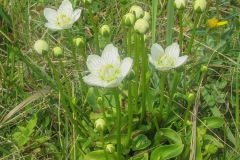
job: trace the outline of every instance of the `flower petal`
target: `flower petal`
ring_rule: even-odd
[[[73,14],[73,18],[74,22],[78,20],[80,16],[81,13],[81,9],[76,9]]]
[[[45,27],[46,27],[52,30],[56,31],[57,30],[61,30],[62,28],[58,26],[53,23],[45,23]]]
[[[154,59],[152,57],[149,53],[148,55],[148,59],[150,63],[156,67],[158,66],[157,61],[157,59],[152,60]]]
[[[122,62],[121,67],[121,74],[123,78],[131,71],[133,63],[133,60],[129,57],[125,58]]]
[[[64,0],[60,6],[59,5],[58,13],[60,13],[65,14],[69,16],[73,14],[73,8],[71,2],[68,0]]]
[[[117,48],[112,45],[114,44],[108,44],[104,49],[102,54],[102,58],[106,61],[105,62],[109,64],[113,64],[115,66],[119,66],[120,64],[120,57],[118,53],[118,49]]]
[[[44,15],[46,19],[50,22],[54,22],[57,16],[57,11],[53,9],[49,8],[45,8],[44,11]]]
[[[182,56],[177,59],[174,65],[174,68],[178,67],[184,64],[186,61],[188,57],[187,55],[183,56]]]
[[[101,69],[104,64],[104,62],[102,58],[100,56],[96,55],[89,55],[87,59],[87,66],[89,70],[92,74],[97,74],[100,69]]]
[[[158,58],[164,54],[164,51],[162,47],[160,46],[162,45],[160,45],[156,43],[152,45],[151,50],[151,56],[153,60],[155,60],[160,59]]]
[[[173,44],[167,47],[165,51],[166,54],[173,59],[177,59],[179,57],[180,49],[178,44],[177,43],[173,43]]]
[[[95,75],[91,74],[87,75],[89,76],[84,76],[83,79],[84,82],[91,86],[105,87],[107,85],[106,82],[102,81],[100,78]]]

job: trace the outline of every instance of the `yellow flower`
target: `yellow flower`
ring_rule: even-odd
[[[211,19],[210,18],[207,22],[207,26],[211,29],[218,27],[223,25],[228,24],[228,21],[223,21],[219,22],[219,20],[215,18]]]

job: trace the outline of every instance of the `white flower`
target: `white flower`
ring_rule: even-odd
[[[74,22],[80,17],[81,9],[76,9],[73,13],[73,8],[71,2],[68,0],[63,0],[62,4],[60,6],[57,11],[53,9],[49,8],[45,8],[44,10],[44,14],[45,18],[49,21],[46,23],[45,22],[45,27],[46,27],[53,30],[59,30],[71,28]]]
[[[164,71],[170,70],[170,69],[178,67],[182,65],[186,62],[188,56],[184,55],[186,56],[179,57],[180,49],[179,50],[179,45],[176,43],[174,43],[166,48],[164,52],[163,48],[160,45],[155,43],[155,44],[152,45],[151,50],[151,56],[150,54],[148,55],[149,59],[149,62],[153,64],[157,70]]]
[[[84,77],[83,78],[83,79],[88,85],[95,86],[110,88],[116,87],[120,85],[120,84],[124,78],[131,70],[133,61],[130,57],[125,58],[121,63],[120,57],[118,53],[118,49],[111,44],[108,44],[104,49],[101,57],[97,55],[89,55],[87,59],[87,66],[90,72],[90,74]]]

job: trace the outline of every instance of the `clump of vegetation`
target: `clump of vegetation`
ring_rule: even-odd
[[[200,0],[191,1],[179,0],[158,1],[160,0],[145,1],[122,0],[116,1],[104,0],[100,1],[84,0],[63,0],[62,2],[46,0],[30,0],[12,1],[4,0],[0,5],[1,40],[0,69],[0,159],[37,159],[122,160],[126,159],[135,160],[156,160],[175,159],[182,160],[189,159],[194,160],[223,159],[235,160],[240,158],[239,87],[240,57],[240,32],[239,28],[240,20],[240,13],[239,2],[235,0],[228,1]]]

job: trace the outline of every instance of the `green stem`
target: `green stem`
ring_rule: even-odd
[[[189,55],[191,53],[191,49],[193,44],[196,31],[197,25],[199,21],[200,15],[202,14],[196,13],[194,21],[194,24],[192,32],[190,41],[188,47],[187,53],[185,54]]]
[[[116,86],[113,90],[115,100],[116,106],[117,122],[117,159],[120,160],[121,152],[121,108],[119,98],[118,89]]]
[[[133,110],[132,95],[132,82],[130,81],[128,81],[128,139],[126,147],[129,148],[130,143],[131,139],[132,124],[133,118]],[[132,43],[131,45],[131,32],[132,28],[130,26],[128,29],[128,56],[131,57],[132,48],[131,47]]]
[[[239,138],[239,131],[240,127],[238,126],[240,126],[239,121],[239,92],[238,94],[239,88],[239,73],[238,73],[240,69],[240,55],[239,53],[238,60],[236,74],[236,105],[235,112],[236,126],[237,130],[236,135],[236,150],[240,149],[239,148],[239,142],[240,144],[239,140],[240,136]]]
[[[140,39],[138,34],[134,33],[135,34],[134,37],[134,64],[133,63],[135,75],[134,80],[134,101],[135,99],[134,111],[138,111],[139,110],[138,103],[138,93],[139,79],[140,65],[139,61],[140,63],[140,55],[139,55],[141,48],[140,50],[141,44],[139,43],[140,41]]]
[[[128,86],[128,139],[126,147],[129,148],[129,146],[131,139],[132,124],[133,118],[133,111],[132,96],[132,92],[131,81],[129,81]]]
[[[188,102],[187,108],[185,112],[184,120],[183,129],[186,127],[188,118],[189,112],[191,105],[191,104],[192,103]]]
[[[146,71],[148,67],[147,61],[148,57],[147,59],[147,53],[145,51],[145,46],[144,37],[142,34],[141,38],[142,54],[142,100],[141,105],[142,103],[142,109],[139,124],[142,124],[142,122],[144,118],[144,117],[146,114],[146,89],[147,91],[146,84]]]
[[[77,70],[80,82],[82,88],[84,93],[86,94],[87,92],[87,87],[83,80],[83,78],[81,74],[79,64],[77,60],[76,55],[74,48],[73,39],[71,34],[69,30],[67,30],[67,32],[71,46],[71,49],[74,62],[76,69]]]
[[[84,53],[84,48],[80,48],[79,51],[82,56],[83,56],[84,62],[88,61],[87,60],[87,56],[85,52]],[[77,50],[78,52],[78,49]]]
[[[176,93],[176,90],[180,77],[181,74],[176,71],[174,73],[174,78],[172,87],[168,103],[167,113],[166,120],[168,118],[172,104],[174,94]]]
[[[65,139],[64,144],[65,142],[64,149],[64,159],[67,160],[68,158],[68,145],[69,147],[68,138],[69,138],[68,135],[69,135],[68,130],[68,120],[66,114],[65,117]]]
[[[63,63],[61,58],[57,59],[59,60],[59,62],[62,74],[63,74],[65,85],[66,83],[66,89],[68,94],[68,98],[69,100],[70,106],[75,116],[77,116],[77,113],[75,109],[71,99],[72,99],[72,94],[71,89],[68,78],[66,74],[66,71],[65,71]]]
[[[182,14],[182,10],[180,10],[178,11],[179,19],[179,24],[180,28],[179,39],[180,53],[183,51],[182,44],[183,46],[183,21]]]
[[[158,0],[153,0],[152,3],[152,44],[154,44],[156,39],[156,33],[155,35],[156,31],[156,25],[157,11]]]
[[[14,78],[15,66],[15,56],[14,51],[11,51],[10,55],[11,53],[11,71],[10,78],[10,82],[12,82]]]
[[[124,5],[123,4],[121,10],[122,8],[122,25],[123,37],[124,47],[124,51],[125,57],[127,54],[127,37],[126,28],[125,24],[123,20],[123,17],[126,11],[126,6]]]
[[[131,52],[132,54],[132,47],[131,49],[132,45],[131,40],[132,32],[131,34],[132,30],[132,27],[129,27],[128,30],[128,57],[131,57],[132,56]]]
[[[96,47],[97,53],[99,55],[100,55],[99,40],[98,35],[98,31],[96,23],[95,23],[93,15],[91,6],[88,6],[89,16],[90,16],[90,20],[92,24],[94,32],[94,39]]]
[[[61,84],[60,78],[57,71],[48,55],[45,56],[48,62],[52,69],[56,80],[57,80],[58,88],[60,90],[58,90],[60,94],[61,100],[63,104],[64,110],[65,108],[66,113],[70,119],[71,121],[74,125],[79,134],[83,134],[81,130],[79,129],[78,125],[75,120],[74,120],[70,111],[65,100],[65,95],[63,91],[62,82]]]
[[[158,123],[158,121],[156,115],[154,115],[154,117],[153,121],[157,131],[158,134],[160,130]]]
[[[110,127],[108,123],[107,122],[108,122],[107,119],[105,111],[103,104],[100,104],[100,107],[105,121],[106,121],[107,128],[110,133]]]
[[[100,137],[102,142],[103,152],[104,150],[105,159],[108,160],[108,155],[106,151],[104,138],[102,129],[100,132]]]
[[[162,73],[160,80],[160,104],[159,108],[160,112],[160,116],[162,117],[162,113],[164,101],[164,86],[167,73],[163,72]]]
[[[174,25],[174,0],[168,0],[167,17],[167,26],[166,41],[166,46],[168,46],[172,44],[173,27]]]

